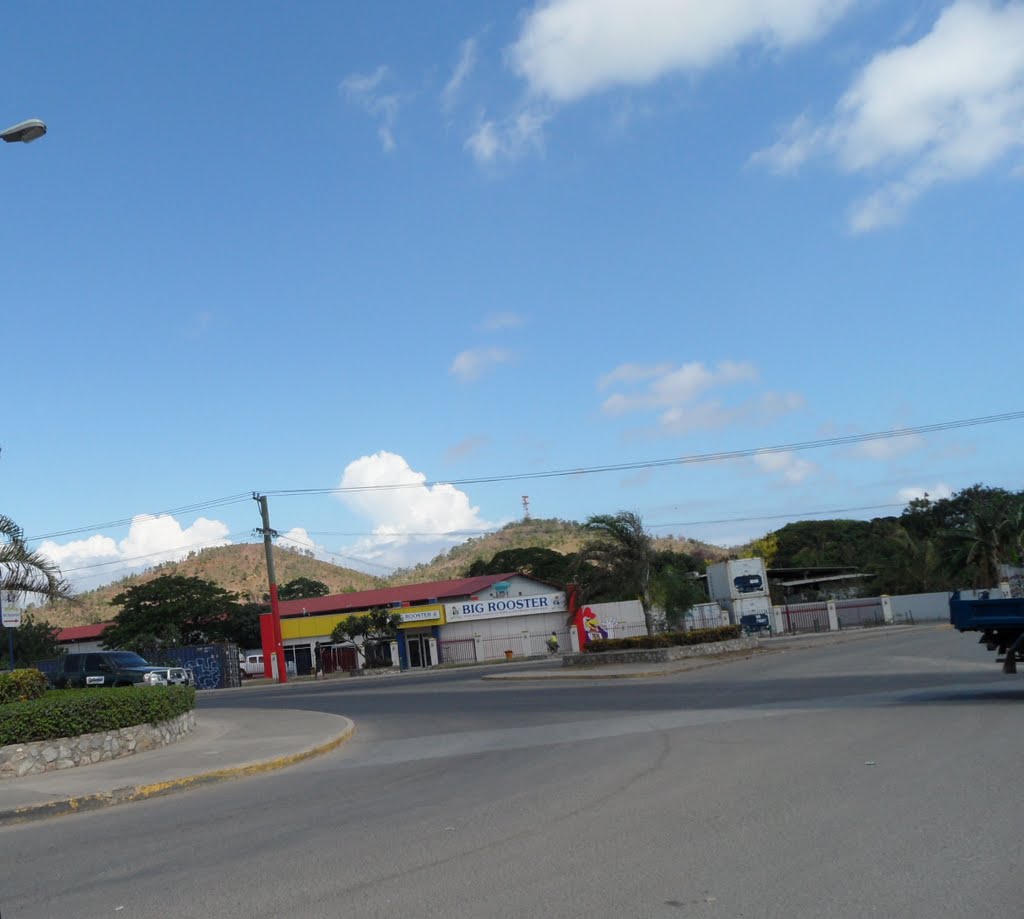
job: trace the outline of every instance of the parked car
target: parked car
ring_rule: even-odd
[[[264,675],[264,659],[262,650],[250,650],[252,651],[239,652],[240,660],[240,669],[244,679],[255,677],[259,677]]]
[[[57,673],[50,679],[56,688],[81,688],[94,686],[171,685],[194,685],[194,680],[191,672],[184,667],[153,665],[135,653],[122,651],[107,651],[87,653],[67,653],[60,658]]]

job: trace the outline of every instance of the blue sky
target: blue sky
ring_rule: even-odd
[[[429,483],[750,449],[1021,410],[1017,346],[1024,273],[1020,250],[1024,155],[1024,3],[743,0],[711,5],[695,0],[552,0],[542,3],[10,3],[4,7],[3,125],[36,116],[50,125],[42,141],[2,148],[6,413],[0,426],[2,507],[32,538],[76,528],[82,532],[36,541],[83,587],[203,544],[250,539],[259,517],[248,492],[405,484],[405,488],[270,498],[274,527],[323,556],[377,573],[429,558],[464,534],[519,518],[524,493],[535,516],[571,518],[637,509],[653,529],[729,545],[818,510],[880,506],[846,516],[896,513],[912,493],[945,494],[978,481],[1021,489],[1022,421],[818,450],[767,453],[723,462],[533,480],[435,486]],[[144,516],[228,496],[238,501],[154,518]]]

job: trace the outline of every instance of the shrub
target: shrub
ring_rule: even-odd
[[[652,636],[640,636],[617,639],[596,639],[588,642],[584,649],[588,653],[599,653],[612,651],[657,649],[671,647],[717,642],[735,639],[741,636],[742,629],[738,624],[720,627],[692,630],[684,632],[672,632],[662,633]]]
[[[180,686],[136,686],[128,688],[102,688],[51,691],[43,697],[0,707],[0,746],[118,729],[146,723],[155,724],[188,712],[195,707],[195,688]]]
[[[18,669],[13,671],[0,673],[0,704],[28,701],[42,697],[49,687],[49,682],[44,674],[35,669]]]

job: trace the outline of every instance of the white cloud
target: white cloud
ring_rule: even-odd
[[[544,145],[543,125],[551,118],[550,113],[535,107],[524,107],[505,119],[498,121],[481,116],[476,129],[466,140],[465,146],[480,166],[490,166],[502,160],[516,160],[531,152],[542,152]]]
[[[467,535],[495,527],[480,516],[479,508],[471,505],[466,493],[449,484],[427,485],[425,474],[412,470],[403,456],[384,451],[354,461],[345,468],[340,488],[362,490],[342,493],[338,496],[352,510],[371,521],[374,534],[343,550],[348,556],[379,564],[402,566],[428,560],[438,553],[465,539]],[[447,532],[461,535],[443,536]]]
[[[389,153],[397,149],[394,134],[394,125],[400,105],[400,98],[397,93],[384,91],[382,87],[390,81],[390,69],[382,65],[370,74],[353,74],[343,80],[340,89],[349,102],[361,108],[377,120],[378,126],[378,137],[385,152]]]
[[[752,456],[753,464],[763,472],[781,477],[788,484],[799,484],[820,468],[815,463],[801,458],[791,451],[774,453],[760,453]]]
[[[624,363],[598,379],[598,389],[605,389],[620,383],[627,390],[614,392],[602,402],[602,412],[612,416],[659,410],[658,423],[661,433],[678,435],[697,430],[719,428],[742,422],[764,422],[804,407],[804,399],[799,394],[768,391],[729,402],[721,398],[707,398],[713,391],[755,383],[759,378],[758,368],[747,362],[723,361],[713,366],[692,362],[680,365]]]
[[[465,382],[479,378],[483,373],[497,365],[510,362],[515,357],[512,353],[506,350],[494,347],[463,350],[455,357],[449,371]]]
[[[910,434],[902,436],[861,442],[851,449],[852,455],[859,457],[877,460],[889,460],[898,458],[923,447],[925,442],[919,435]]]
[[[952,493],[952,489],[944,483],[940,482],[931,487],[919,486],[910,486],[900,489],[897,494],[898,500],[903,503],[908,503],[913,500],[928,497],[933,500],[945,499],[951,497]]]
[[[449,113],[455,107],[459,93],[463,85],[474,69],[477,61],[477,50],[478,42],[474,36],[463,41],[460,46],[459,57],[451,76],[442,91],[441,102],[444,112]]]
[[[524,78],[535,95],[565,103],[617,85],[636,86],[648,84],[670,73],[706,69],[748,44],[773,49],[783,49],[814,40],[824,33],[853,4],[850,0],[633,0],[548,0],[539,4],[525,19],[521,34],[509,52],[513,68]]]
[[[999,163],[1016,150],[1024,149],[1024,3],[995,4],[984,0],[958,0],[941,13],[930,32],[914,42],[877,54],[861,71],[838,102],[831,117],[818,126],[804,115],[797,119],[781,141],[751,158],[779,171],[791,171],[816,154],[831,157],[843,172],[888,175],[886,181],[852,207],[848,223],[854,232],[865,232],[898,221],[914,201],[936,184],[970,178]]]
[[[486,332],[494,332],[517,328],[523,325],[526,321],[523,315],[512,312],[501,312],[492,314],[486,317],[479,325],[480,330]]]
[[[712,368],[700,362],[685,363],[676,368],[671,365],[659,364],[648,368],[635,364],[623,364],[601,378],[598,386],[605,388],[612,382],[632,382],[651,381],[646,389],[629,393],[617,392],[608,397],[601,406],[606,414],[613,415],[692,402],[698,395],[712,388],[757,380],[758,370],[749,363],[724,361]]]
[[[87,589],[164,562],[182,560],[193,550],[228,544],[228,527],[222,522],[201,517],[188,527],[182,527],[177,519],[169,515],[139,515],[134,517],[126,537],[118,542],[108,536],[96,535],[86,539],[60,543],[48,540],[39,545],[39,551],[55,562],[78,590]]]
[[[543,125],[547,117],[524,110],[502,121],[481,118],[477,127],[466,140],[465,147],[472,154],[478,165],[485,166],[490,165],[500,160],[513,160],[518,159],[530,151],[543,149]]]

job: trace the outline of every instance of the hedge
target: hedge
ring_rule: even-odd
[[[613,651],[654,649],[718,642],[741,638],[742,628],[738,624],[718,627],[692,630],[684,632],[670,632],[649,636],[640,636],[616,639],[595,639],[588,642],[583,649],[588,653],[599,653]]]
[[[146,723],[155,724],[188,712],[195,707],[195,688],[182,686],[132,686],[134,687],[54,690],[37,699],[0,706],[0,746],[120,729]]]
[[[46,676],[37,669],[18,669],[13,671],[0,673],[0,704],[23,702],[42,697],[48,689],[49,682]]]

